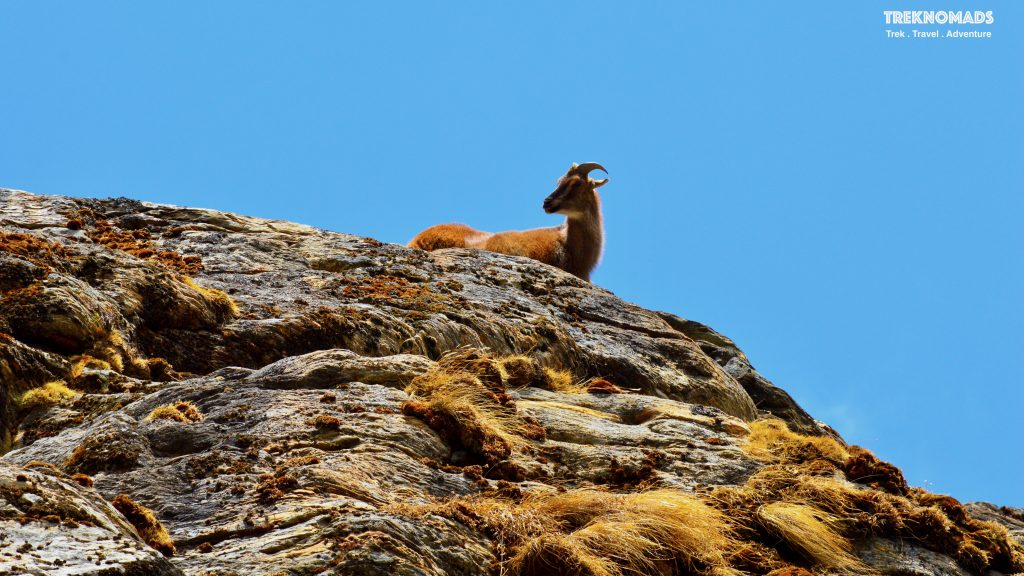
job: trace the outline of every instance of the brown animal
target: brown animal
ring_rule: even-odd
[[[574,164],[558,181],[556,189],[543,201],[543,208],[547,214],[564,214],[566,221],[560,226],[518,231],[491,233],[480,231],[462,224],[443,224],[433,226],[421,232],[409,243],[410,247],[431,250],[446,248],[474,248],[518,256],[525,256],[559,268],[587,281],[600,259],[603,247],[603,224],[599,196],[596,189],[607,183],[608,179],[596,181],[589,177],[589,173],[596,169],[607,172],[599,163]]]

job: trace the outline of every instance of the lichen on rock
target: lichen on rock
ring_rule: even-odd
[[[537,574],[553,567],[573,574],[801,574],[829,572],[945,573],[1024,570],[1021,517],[1012,510],[958,502],[908,486],[897,468],[840,439],[756,370],[736,344],[703,324],[640,308],[572,275],[526,259],[469,250],[422,251],[286,222],[120,199],[72,199],[0,189],[0,572],[72,574]]]

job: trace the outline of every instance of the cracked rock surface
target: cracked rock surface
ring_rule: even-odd
[[[654,485],[690,491],[741,483],[764,466],[741,449],[753,419],[775,415],[803,434],[834,435],[755,369],[735,343],[706,326],[666,313],[648,311],[561,271],[529,260],[470,250],[421,251],[287,222],[121,199],[72,199],[0,189],[0,551],[0,574],[492,574],[501,559],[489,534],[446,517],[402,515],[398,506],[494,491],[547,491],[584,486],[624,489]],[[410,384],[437,369],[447,353],[469,348],[528,358],[536,375],[551,369],[571,376],[573,390],[498,376],[496,401],[539,432],[511,450],[501,465],[480,456],[466,436],[458,442],[410,411]],[[893,574],[958,574],[948,557],[878,539],[859,553],[871,564],[900,566]],[[175,554],[167,558],[146,545],[147,537],[108,503],[122,493],[152,512],[174,542]],[[971,510],[1021,533],[1020,516],[980,503]],[[158,407],[192,406],[197,418],[154,417]]]

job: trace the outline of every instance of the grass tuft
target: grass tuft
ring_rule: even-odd
[[[851,553],[851,543],[834,529],[837,524],[836,518],[814,507],[790,502],[772,502],[757,509],[757,517],[769,532],[781,539],[791,548],[819,567],[846,573],[859,573],[865,571],[865,567]]]
[[[110,362],[92,356],[88,354],[83,354],[70,358],[72,365],[69,377],[72,381],[78,380],[83,374],[86,369],[101,370],[112,370],[113,368]]]
[[[726,517],[697,496],[674,489],[661,489],[628,494],[618,494],[590,488],[543,495],[528,495],[518,502],[510,498],[479,497],[427,506],[420,514],[431,513],[455,517],[468,524],[482,527],[498,541],[498,549],[502,557],[502,573],[523,576],[562,574],[582,576],[624,576],[628,574],[738,574],[729,565],[729,552],[737,547]]]
[[[817,460],[823,460],[836,463],[845,463],[850,457],[848,449],[832,437],[802,435],[791,431],[782,420],[774,419],[757,420],[750,424],[750,435],[742,448],[754,458],[767,462],[803,462]]]
[[[792,433],[780,421],[754,422],[748,450],[768,463],[740,485],[719,486],[693,494],[669,488],[616,494],[599,488],[525,493],[529,486],[482,495],[423,505],[390,504],[391,511],[417,517],[434,514],[454,519],[493,538],[504,575],[570,574],[580,576],[621,576],[636,574],[695,574],[725,576],[739,573],[807,576],[812,573],[865,574],[871,570],[853,555],[853,542],[877,538],[907,541],[948,556],[972,573],[1024,573],[1024,547],[1001,525],[974,519],[957,500],[915,488],[904,488],[898,470],[856,446],[846,447],[831,438],[815,438]]]
[[[780,538],[787,547],[823,570],[858,571],[857,566],[849,564],[850,541],[876,537],[912,541],[935,552],[950,556],[971,572],[982,573],[993,570],[1003,573],[1024,572],[1024,546],[1014,540],[1005,527],[973,519],[958,500],[907,486],[898,469],[856,446],[846,447],[829,438],[810,437],[790,432],[779,420],[759,421],[751,424],[751,439],[744,448],[754,456],[769,463],[740,486],[717,486],[706,497],[733,521],[739,535],[748,545],[734,559],[734,565],[747,572],[765,573],[785,568],[791,564],[774,550]]]
[[[415,379],[406,390],[415,397],[402,405],[403,413],[420,419],[437,432],[455,450],[465,450],[469,457],[468,464],[485,464],[492,475],[517,479],[521,474],[509,461],[515,448],[528,446],[528,437],[543,438],[543,430],[528,422],[518,415],[514,405],[504,393],[497,394],[476,377],[466,373],[451,374],[443,371],[433,371]]]
[[[587,391],[587,386],[575,381],[571,373],[565,370],[558,370],[546,367],[544,370],[543,388],[558,392],[573,394],[581,394]]]
[[[194,403],[187,401],[180,401],[172,403],[164,404],[152,410],[145,420],[150,421],[163,419],[186,423],[193,423],[202,421],[204,417]]]
[[[239,310],[234,300],[226,293],[217,289],[204,287],[195,282],[190,276],[182,276],[182,281],[191,288],[202,295],[206,301],[210,303],[213,308],[216,312],[218,320],[222,322],[239,316]]]
[[[127,495],[121,494],[112,501],[113,506],[134,526],[145,543],[169,558],[176,552],[174,543],[164,527],[149,509],[132,501]]]
[[[415,378],[405,390],[414,398],[401,406],[404,413],[422,420],[442,437],[454,451],[465,455],[461,465],[480,465],[484,467],[484,475],[495,479],[524,480],[525,471],[511,460],[515,449],[529,450],[531,441],[543,441],[546,435],[541,425],[517,413],[516,403],[506,391],[510,378],[500,362],[484,352],[473,348],[459,348],[443,356],[430,371]],[[524,373],[545,373],[534,360],[515,356],[510,365],[520,366],[517,378],[523,383]]]
[[[523,355],[513,355],[493,359],[503,375],[507,387],[514,388],[535,387],[563,393],[582,393],[586,392],[586,387],[576,382],[570,372],[543,366],[536,358]]]
[[[18,398],[18,405],[22,410],[27,411],[63,403],[75,397],[79,393],[69,388],[63,381],[53,381],[27,391]]]

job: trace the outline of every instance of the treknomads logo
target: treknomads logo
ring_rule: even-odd
[[[921,28],[885,28],[886,37],[895,39],[910,38],[914,39],[965,38],[992,38],[991,30],[963,29],[954,28],[950,26],[967,26],[990,25],[995,21],[993,11],[887,11],[883,11],[886,25],[907,26],[921,26]]]

